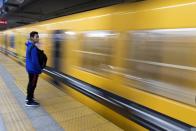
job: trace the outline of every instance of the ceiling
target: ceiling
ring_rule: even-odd
[[[111,5],[120,3],[125,2],[131,2],[142,1],[140,0],[4,0],[6,1],[3,6],[0,10],[0,18],[3,19],[7,20],[7,24],[3,25],[0,25],[0,30],[3,30],[15,27],[33,23],[53,18],[71,14],[80,12],[93,9]]]

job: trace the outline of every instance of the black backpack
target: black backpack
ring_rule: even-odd
[[[36,46],[32,46],[30,49],[30,53],[31,51],[34,47],[37,48],[38,56],[39,63],[42,69],[46,67],[47,59],[47,57],[43,50],[38,49]]]

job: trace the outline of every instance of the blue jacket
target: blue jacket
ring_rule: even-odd
[[[26,69],[28,73],[35,74],[40,74],[42,70],[40,64],[39,65],[38,55],[38,51],[37,47],[35,47],[31,48],[32,46],[34,46],[32,42],[31,41],[27,41],[26,44],[27,48],[26,49]],[[31,49],[30,51],[30,47]]]

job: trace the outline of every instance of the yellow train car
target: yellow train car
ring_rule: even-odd
[[[48,68],[45,70],[48,74],[53,71],[60,80],[57,79],[53,81],[57,84],[63,81],[61,76],[71,82],[67,85],[62,85],[64,90],[112,121],[119,126],[127,130],[189,130],[196,126],[196,65],[195,57],[196,41],[196,17],[193,16],[196,9],[196,1],[192,0],[185,0],[181,1],[173,0],[147,0],[139,2],[120,4],[112,6],[62,17],[8,30],[2,32],[0,38],[1,50],[6,50],[5,52],[14,52],[19,60],[23,62],[25,55],[25,42],[28,38],[28,33],[34,30],[39,31],[40,37],[41,49],[45,50],[48,57]],[[84,87],[81,89],[74,87],[74,83],[82,82]],[[92,94],[86,93],[87,89]]]

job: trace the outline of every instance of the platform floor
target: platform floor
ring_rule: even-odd
[[[51,84],[47,81],[40,77],[37,84],[37,87],[35,92],[35,96],[40,105],[39,107],[25,107],[26,88],[28,81],[28,77],[24,67],[20,65],[16,62],[3,54],[0,53],[0,131],[64,131],[62,130],[71,131],[121,131],[121,129],[92,110],[86,106],[77,101]]]

